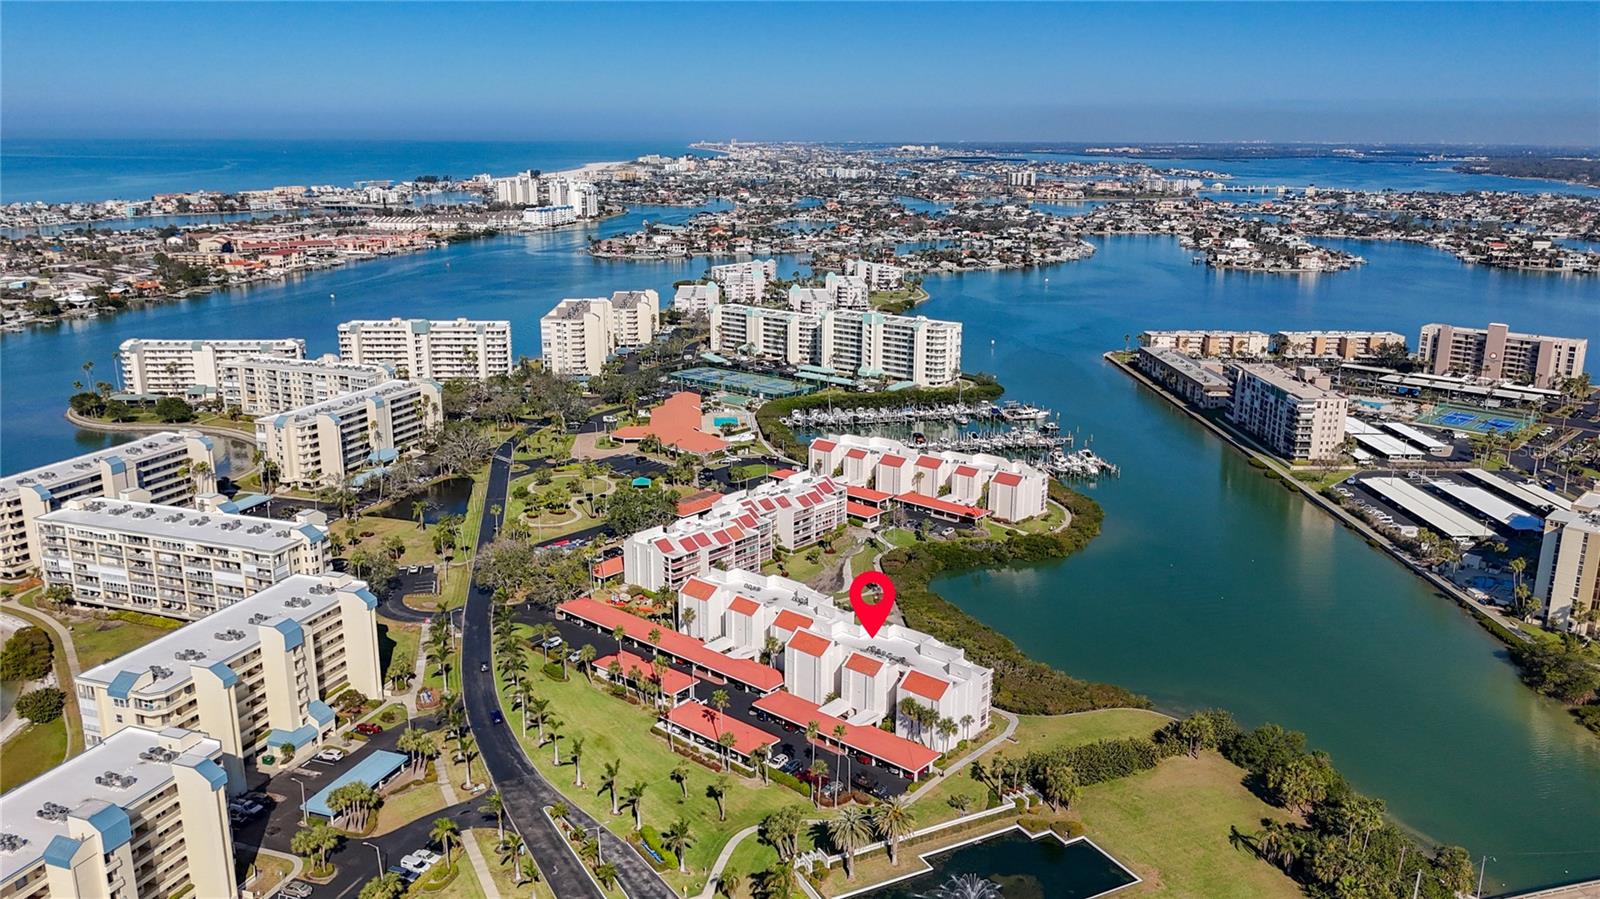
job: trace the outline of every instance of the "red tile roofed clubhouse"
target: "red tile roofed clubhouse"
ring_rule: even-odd
[[[927,774],[940,754],[929,747],[874,727],[854,725],[820,712],[819,706],[783,690],[783,674],[776,669],[750,659],[735,659],[707,648],[699,640],[590,598],[578,598],[559,605],[555,611],[560,617],[586,623],[607,634],[620,626],[630,642],[653,646],[664,656],[690,668],[695,674],[711,682],[725,680],[761,696],[753,705],[765,714],[804,729],[810,721],[818,721],[823,731],[818,744],[867,756],[878,766],[914,779]],[[693,701],[678,706],[668,714],[668,720],[691,732],[704,729],[714,748],[717,734],[710,719],[685,720],[697,714],[689,710],[707,708]],[[750,727],[746,722],[723,718],[715,723],[735,732],[739,740],[738,727]],[[833,726],[843,724],[846,730],[842,748],[831,736]],[[660,629],[660,643],[650,644],[649,632]],[[749,728],[773,743],[777,738],[755,728]]]
[[[726,449],[729,444],[720,438],[701,430],[702,414],[702,403],[699,394],[683,391],[672,395],[652,410],[650,424],[617,428],[611,436],[619,441],[632,442],[654,435],[663,445],[677,450],[704,456]]]

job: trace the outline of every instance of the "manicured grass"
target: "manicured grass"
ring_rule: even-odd
[[[85,671],[142,646],[169,633],[171,629],[113,619],[82,619],[73,621],[68,625],[80,664]]]
[[[853,555],[850,563],[852,576],[858,575],[872,568],[873,559],[884,549],[878,544],[870,541],[865,544]]]
[[[803,583],[808,583],[819,575],[824,569],[837,561],[836,556],[821,554],[819,560],[814,562],[809,558],[810,550],[808,549],[788,555],[781,565],[775,561],[762,565],[762,572],[769,574],[783,572],[785,576]]]
[[[631,812],[611,817],[609,795],[595,792],[605,762],[620,760],[622,787],[638,782],[645,784],[643,821],[663,831],[681,815],[689,823],[694,843],[686,852],[689,876],[666,870],[662,875],[678,889],[687,884],[695,894],[703,888],[707,871],[730,836],[782,806],[807,804],[805,798],[782,787],[729,772],[730,787],[724,799],[728,820],[719,822],[715,801],[706,795],[706,788],[719,776],[717,772],[670,752],[664,737],[649,731],[655,719],[650,711],[609,695],[575,672],[565,684],[536,675],[536,697],[550,701],[551,712],[566,724],[562,733],[562,765],[554,766],[550,745],[536,746],[537,730],[531,728],[524,745],[535,765],[575,805],[590,813],[624,839],[634,830]],[[581,763],[586,787],[576,788],[568,747],[573,734],[586,739]],[[521,731],[521,716],[502,687],[502,704],[508,711],[506,726]],[[681,762],[688,771],[687,794],[668,775]],[[543,661],[535,654],[534,668]]]
[[[896,547],[910,547],[918,542],[914,532],[903,528],[890,527],[882,529],[880,533],[890,544]]]
[[[404,554],[396,561],[400,566],[433,563],[440,561],[433,548],[433,535],[431,530],[418,527],[416,520],[403,520],[374,515],[363,515],[354,520],[341,519],[333,523],[333,528],[346,541],[342,554],[346,556],[357,550],[364,549],[372,553],[385,553],[384,543],[391,537],[397,537],[405,543]],[[360,536],[369,532],[372,536]]]
[[[502,854],[497,850],[498,834],[495,829],[472,828],[467,832],[476,842],[489,867],[491,876],[498,891],[502,897],[525,896],[531,895],[534,899],[554,899],[553,893],[541,874],[540,880],[532,884],[525,877],[519,886],[515,881],[509,857],[503,864],[500,860]]]
[[[407,654],[414,662],[418,657],[421,634],[421,626],[417,624],[398,622],[378,615],[378,637],[380,652],[380,671],[386,673],[391,660],[397,654]]]
[[[0,745],[0,792],[7,791],[46,772],[64,760],[67,748],[67,723],[64,717],[45,724],[30,724]]]
[[[455,874],[443,887],[435,891],[427,889],[427,878],[418,881],[411,889],[408,895],[432,897],[436,899],[486,899],[486,894],[478,879],[475,869],[460,850],[454,850],[454,860]]]
[[[1126,778],[1085,787],[1067,816],[1081,820],[1089,837],[1136,872],[1146,882],[1128,892],[1132,895],[1169,896],[1299,896],[1301,890],[1277,869],[1228,845],[1230,827],[1254,832],[1264,817],[1284,819],[1285,813],[1262,802],[1242,786],[1243,771],[1211,751],[1194,760],[1186,755],[1162,761],[1158,768]],[[1048,747],[1077,745],[1102,739],[1147,736],[1169,719],[1157,712],[1129,709],[1109,709],[1064,716],[1021,716],[1013,742],[1004,743],[995,753],[1014,756]],[[944,799],[929,795],[915,809],[920,819],[939,820],[937,808],[922,808],[923,804]]]
[[[378,819],[373,834],[384,834],[445,808],[448,804],[439,785],[430,778],[424,781],[415,783],[398,793],[385,796],[378,813]]]

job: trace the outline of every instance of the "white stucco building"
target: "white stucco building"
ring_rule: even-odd
[[[565,298],[541,318],[541,357],[549,370],[560,375],[591,377],[600,373],[607,359],[618,350],[635,348],[650,343],[659,329],[659,296],[655,290],[617,291],[609,298]]]
[[[220,393],[224,406],[236,406],[246,415],[256,416],[270,414],[314,404],[344,394],[363,390],[396,378],[394,369],[387,365],[346,362],[330,354],[315,359],[294,359],[271,356],[248,356],[222,363]]]
[[[203,340],[149,339],[128,339],[119,348],[119,372],[124,392],[206,398],[217,393],[223,380],[223,367],[229,361],[248,356],[270,356],[287,359],[304,358],[305,344],[303,338],[287,339],[207,339]]]
[[[958,379],[961,369],[962,328],[961,323],[859,310],[835,309],[820,314],[726,303],[712,309],[710,348],[715,353],[763,358],[793,366],[810,365],[832,370],[842,376],[880,379],[922,386],[943,386]]]
[[[393,318],[386,320],[355,320],[342,323],[338,328],[340,358],[346,362],[389,366],[399,378],[442,381],[458,378],[480,380],[511,372],[513,366],[511,325],[505,320],[438,320]]]
[[[935,453],[921,452],[890,438],[831,434],[813,441],[808,451],[808,468],[814,474],[830,476],[849,486],[869,488],[899,497],[910,494],[941,499],[951,503],[987,509],[996,519],[1013,523],[1045,513],[1050,475],[1030,464],[989,454],[971,454],[949,451]]]
[[[442,422],[442,387],[432,380],[397,380],[255,420],[257,447],[278,467],[278,477],[285,483],[312,486],[335,482],[370,465],[381,465],[394,461],[399,455],[418,447],[430,429]]]

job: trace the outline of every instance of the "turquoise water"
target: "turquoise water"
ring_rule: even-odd
[[[672,141],[544,142],[205,140],[6,140],[0,151],[0,204],[21,201],[68,202],[148,198],[154,194],[202,189],[232,191],[287,185],[348,185],[359,179],[407,180],[426,174],[465,178],[485,171],[503,176],[531,168],[547,172],[575,168],[589,162],[631,160],[651,152],[677,156],[690,151],[681,143]]]
[[[1398,818],[1430,837],[1489,854],[1489,883],[1522,887],[1600,874],[1600,743],[1520,685],[1498,646],[1453,606],[1315,511],[1272,484],[1169,406],[1145,394],[1098,357],[1141,329],[1154,327],[1391,328],[1412,336],[1424,321],[1507,321],[1515,327],[1600,339],[1596,281],[1472,268],[1422,246],[1339,242],[1370,261],[1356,270],[1311,279],[1214,271],[1194,265],[1171,237],[1108,239],[1092,259],[1036,271],[976,273],[930,278],[927,314],[965,322],[965,368],[997,373],[1017,398],[1061,409],[1066,426],[1124,468],[1124,476],[1092,490],[1107,511],[1106,531],[1087,551],[1061,564],[948,579],[939,585],[953,600],[1016,639],[1026,650],[1075,674],[1129,685],[1173,711],[1222,704],[1250,723],[1272,720],[1306,731],[1362,789],[1385,798]],[[693,209],[641,209],[592,229],[496,238],[119,315],[0,335],[0,471],[11,472],[107,444],[112,438],[71,428],[61,416],[62,401],[87,359],[107,378],[118,342],[128,337],[305,336],[312,353],[333,351],[338,321],[395,315],[503,317],[513,321],[516,353],[537,353],[537,319],[559,299],[648,286],[668,295],[672,281],[701,272],[703,262],[622,263],[592,260],[581,251],[589,237],[633,229],[643,220],[681,222]],[[625,158],[595,149],[586,158]]]

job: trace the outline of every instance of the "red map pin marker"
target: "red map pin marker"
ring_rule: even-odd
[[[896,593],[894,585],[887,575],[878,571],[867,571],[857,576],[852,582],[849,594],[852,607],[859,621],[870,636],[875,636],[886,620],[894,604]],[[864,589],[870,585],[877,586],[881,592],[881,597],[877,603],[868,603],[864,597]]]

